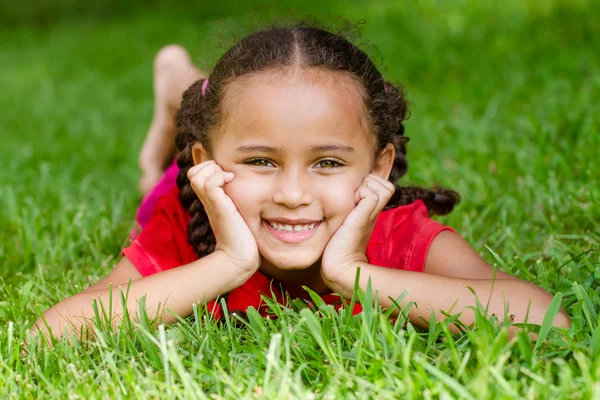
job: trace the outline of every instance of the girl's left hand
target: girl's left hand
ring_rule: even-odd
[[[355,193],[355,201],[357,205],[352,209],[327,245],[322,258],[321,275],[326,284],[331,287],[345,270],[351,270],[354,276],[356,264],[360,262],[368,262],[365,252],[377,218],[395,191],[395,186],[390,182],[374,174],[369,174]]]

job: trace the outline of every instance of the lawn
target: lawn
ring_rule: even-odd
[[[120,4],[107,0],[89,11],[64,0],[56,8],[26,7],[14,2],[0,21],[0,295],[0,397],[5,398],[353,398],[600,398],[600,173],[598,167],[600,127],[600,3],[590,0],[481,2],[474,0],[333,2],[297,1],[289,6],[266,0],[209,5],[169,6],[164,2]],[[273,306],[278,319],[260,319],[251,313],[248,327],[210,322],[199,305],[195,315],[171,326],[152,327],[147,319],[115,329],[99,326],[96,340],[89,343],[58,342],[51,348],[23,343],[30,325],[47,307],[97,281],[115,265],[139,204],[137,156],[152,114],[152,58],[161,45],[182,43],[202,68],[208,69],[237,37],[270,22],[309,14],[340,27],[340,17],[360,24],[360,41],[390,79],[404,83],[413,108],[407,127],[410,167],[404,183],[453,187],[463,195],[460,207],[440,220],[458,230],[489,263],[556,294],[573,321],[569,331],[540,329],[545,341],[533,342],[525,332],[509,340],[508,327],[480,310],[477,328],[467,327],[462,335],[450,335],[447,321],[431,324],[429,331],[418,330],[401,318],[393,324],[376,305],[365,304],[366,311],[356,317],[321,306],[317,313],[297,303],[291,310]]]

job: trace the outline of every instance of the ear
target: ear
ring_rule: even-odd
[[[379,154],[375,161],[375,165],[372,171],[374,174],[386,180],[388,180],[390,174],[394,163],[395,157],[395,147],[392,143],[388,143],[385,147]]]
[[[200,142],[196,142],[193,144],[192,151],[192,157],[195,165],[212,159],[209,154],[204,147]]]

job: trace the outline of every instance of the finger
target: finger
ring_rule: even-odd
[[[197,164],[189,169],[187,173],[188,179],[191,181],[194,176],[200,175],[204,175],[206,178],[216,172],[224,171],[222,167],[217,164],[214,160],[210,160],[205,162]]]
[[[228,213],[237,211],[237,209],[229,196],[224,192],[223,187],[225,184],[231,182],[235,175],[231,172],[220,171],[213,174],[207,179],[204,185],[204,191],[206,199],[211,203],[213,209],[218,213]]]
[[[349,214],[345,220],[349,223],[364,226],[368,225],[371,219],[373,214],[377,215],[376,209],[379,202],[379,196],[374,190],[365,185],[361,185],[356,191],[356,195],[359,199],[356,206]]]
[[[367,178],[371,178],[380,183],[388,190],[393,194],[395,192],[396,188],[395,184],[375,174],[371,173],[372,174],[369,174]]]
[[[203,162],[190,167],[187,173],[188,178],[191,180],[191,176],[192,177],[202,170],[206,170],[204,169],[209,166],[213,166],[217,165],[215,161],[213,160],[210,160]]]
[[[200,198],[204,197],[205,189],[205,184],[209,177],[213,175],[216,172],[210,167],[204,167],[204,169],[198,170],[191,176],[189,177],[190,183],[193,189]]]
[[[379,199],[378,204],[376,210],[377,213],[381,211],[386,205],[393,194],[395,190],[394,185],[389,182],[385,182],[381,179],[376,179],[370,176],[365,179],[365,185],[377,193]],[[386,183],[390,183],[389,185]]]
[[[206,182],[213,174],[218,173],[224,172],[222,168],[213,161],[209,161],[204,163],[198,164],[191,173],[188,170],[188,176],[191,185],[195,192],[201,197],[205,191],[205,186]]]
[[[234,177],[234,175],[232,172],[218,171],[209,176],[206,180],[204,187],[205,190],[208,194],[218,188],[222,190],[222,186],[232,181]]]

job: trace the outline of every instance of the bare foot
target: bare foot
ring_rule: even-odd
[[[139,163],[142,174],[139,183],[139,188],[144,195],[151,191],[160,179],[165,169],[173,159],[176,153],[174,140],[176,132],[174,121],[175,115],[180,105],[184,91],[194,82],[199,79],[203,79],[207,76],[195,67],[191,61],[187,52],[183,47],[175,45],[168,45],[161,49],[154,58],[154,115],[139,156]]]

